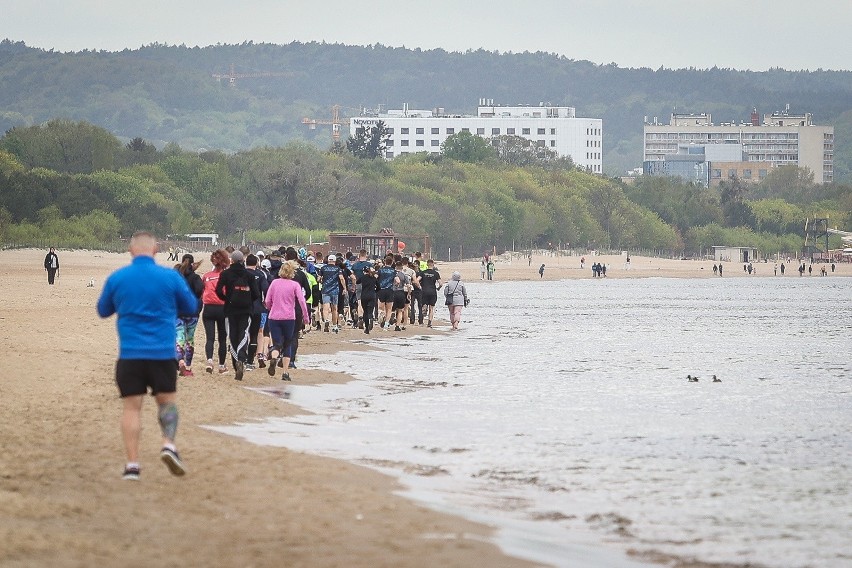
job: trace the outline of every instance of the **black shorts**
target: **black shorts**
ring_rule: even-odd
[[[430,306],[435,306],[437,302],[438,295],[436,290],[422,290],[422,301],[423,305]]]
[[[394,290],[390,289],[380,289],[378,292],[378,301],[381,303],[390,303],[394,301]]]
[[[122,398],[130,396],[146,394],[150,387],[152,395],[176,392],[176,388],[178,364],[176,359],[158,360],[134,359],[119,359],[116,363],[115,371],[116,383]]]
[[[407,293],[404,291],[394,291],[393,302],[393,309],[396,310],[404,309],[406,305],[407,301]]]

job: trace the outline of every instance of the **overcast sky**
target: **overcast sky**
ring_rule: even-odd
[[[664,0],[333,0],[0,0],[0,37],[24,42],[30,46],[61,51],[134,49],[153,42],[205,46],[218,43],[316,41],[361,45],[379,43],[390,46],[457,51],[482,48],[504,52],[545,51],[599,63],[615,63],[622,67],[708,68],[713,66],[757,70],[778,67],[789,69],[852,69],[852,0],[710,0],[703,2]]]

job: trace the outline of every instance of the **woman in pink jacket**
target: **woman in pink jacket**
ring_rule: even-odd
[[[270,285],[265,298],[265,304],[269,310],[268,320],[270,333],[273,345],[268,366],[268,372],[270,376],[274,376],[277,368],[278,357],[282,356],[284,370],[287,370],[290,360],[290,345],[296,332],[296,305],[298,301],[306,327],[310,324],[310,314],[307,308],[302,287],[297,281],[293,280],[297,265],[292,261],[284,262],[279,271],[279,278],[275,279]],[[281,380],[290,381],[289,373],[285,371]]]

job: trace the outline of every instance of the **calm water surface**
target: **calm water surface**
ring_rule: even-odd
[[[319,413],[315,416],[218,429],[256,442],[349,459],[395,473],[411,488],[408,494],[437,508],[501,526],[500,542],[510,551],[559,566],[631,566],[627,550],[656,552],[707,561],[785,567],[852,566],[852,433],[849,426],[852,415],[852,278],[757,277],[730,279],[613,279],[542,282],[469,283],[473,303],[464,315],[463,330],[453,335],[394,341],[386,350],[300,358],[300,366],[350,371],[360,380],[345,386],[293,387],[293,401]],[[699,383],[687,383],[687,373],[701,377]]]

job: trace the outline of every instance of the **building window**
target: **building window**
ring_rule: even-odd
[[[753,179],[752,178],[752,170],[750,169],[744,169],[743,172],[743,178],[747,180]]]
[[[416,134],[424,134],[424,128],[420,127],[422,128],[416,128]]]
[[[530,135],[530,128],[523,128],[522,131],[522,135]]]
[[[463,129],[462,127],[462,131],[466,132],[470,132],[470,129],[466,127],[464,127]]]
[[[555,147],[556,145],[556,141],[554,140],[550,140],[550,145],[551,147]]]
[[[387,130],[390,135],[394,134],[395,130],[394,128],[388,128]]]
[[[424,140],[416,140],[416,146],[421,147],[425,146]]]
[[[394,153],[391,151],[387,151],[385,155],[386,158],[390,159],[394,157]]]
[[[556,135],[556,128],[551,128],[550,130],[550,134],[552,135]]]
[[[734,169],[728,169],[727,174],[727,175],[729,179],[733,179],[737,177],[736,174],[736,170]]]
[[[449,135],[454,135],[455,133],[455,129],[453,128],[447,128],[446,130],[446,134]]]
[[[401,146],[406,147],[410,146],[409,145],[409,140],[405,139],[400,141]]]
[[[712,178],[716,179],[720,179],[721,177],[721,169],[712,169],[711,176]]]
[[[409,134],[409,128],[401,128],[400,130],[401,134],[405,134],[405,135]]]
[[[440,146],[440,141],[438,140],[434,140],[434,139],[430,141],[431,146],[434,147]]]
[[[394,141],[393,139],[389,139],[387,142],[387,146],[390,147],[394,146]]]
[[[485,128],[477,128],[477,135],[484,135],[485,133]]]
[[[538,128],[537,130],[537,134],[540,135],[545,135],[546,131],[546,129],[544,128]]]
[[[545,147],[546,143],[546,141],[544,140],[537,140],[536,143],[538,147]]]
[[[507,135],[515,135],[516,131],[516,129],[514,128],[507,128]]]
[[[500,135],[500,128],[492,128],[491,130],[491,134],[494,135]]]
[[[765,169],[759,169],[758,176],[760,180],[762,180],[768,175],[768,171]]]
[[[439,134],[439,128],[435,127],[431,128],[431,134],[436,135],[434,134]]]

